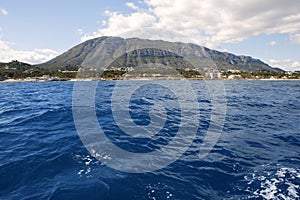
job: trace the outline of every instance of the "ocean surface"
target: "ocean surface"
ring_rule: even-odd
[[[76,128],[72,110],[72,95],[74,82],[66,82],[0,83],[0,200],[14,199],[136,199],[249,199],[300,199],[300,81],[224,81],[226,100],[226,115],[222,133],[208,155],[199,159],[199,147],[211,122],[212,102],[205,81],[192,81],[191,84],[197,96],[200,116],[197,134],[187,151],[178,159],[162,169],[145,173],[129,173],[113,169],[91,155],[82,142]],[[165,110],[166,115],[170,115],[163,129],[166,134],[159,134],[152,143],[151,138],[136,141],[126,137],[120,137],[122,133],[114,121],[111,96],[117,81],[103,81],[98,83],[95,105],[98,122],[109,139],[114,140],[114,144],[125,150],[137,153],[154,151],[161,145],[168,144],[176,134],[180,125],[180,107]],[[129,102],[130,114],[136,124],[143,126],[149,124],[151,120],[149,113],[155,102],[164,102],[168,99],[176,100],[176,96],[166,88],[158,86],[155,81],[150,81],[144,86],[135,92]],[[181,81],[177,81],[178,87]]]

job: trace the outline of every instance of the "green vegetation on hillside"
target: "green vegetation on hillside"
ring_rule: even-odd
[[[118,79],[123,76],[126,72],[127,71],[115,70],[106,70],[108,71],[104,71],[101,77],[107,79]]]
[[[39,76],[43,75],[43,70],[39,68],[31,66],[30,64],[20,62],[16,60],[13,61],[8,63],[0,63],[0,79],[3,80],[10,78],[10,79],[25,78],[30,76],[33,77]]]
[[[65,78],[76,78],[77,72],[79,68],[79,66],[68,66],[62,67],[58,70],[52,70],[46,69],[17,61],[18,60],[14,60],[14,61],[7,63],[0,63],[0,80],[11,79],[22,79],[30,77],[40,77],[44,75],[48,75],[52,77]]]
[[[95,68],[81,68],[78,66],[72,66],[70,65],[49,70],[47,69],[14,60],[14,61],[7,63],[0,63],[0,81],[8,79],[24,79],[30,77],[43,77],[45,74],[49,77],[55,77],[64,80],[72,79],[77,78],[100,78],[112,80],[116,80],[121,79],[125,77],[153,77],[153,79],[160,77],[178,77],[178,73],[187,79],[205,79],[209,78],[204,72],[189,68],[176,68],[176,71],[171,68],[164,67],[160,68],[154,65],[154,69],[151,65],[146,68],[123,67],[117,68],[112,68],[104,70],[98,70]],[[300,79],[300,71],[293,72],[275,71],[271,71],[263,70],[250,72],[246,71],[233,70],[227,71],[225,70],[217,73],[221,74],[219,78],[228,79]]]
[[[187,70],[179,68],[175,69],[185,78],[189,79],[190,78],[202,78],[203,76],[199,71],[193,70]]]

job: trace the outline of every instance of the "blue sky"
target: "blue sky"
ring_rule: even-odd
[[[85,40],[105,35],[121,35],[125,32],[129,32],[132,37],[141,37],[153,39],[162,39],[172,41],[192,42],[218,50],[231,52],[240,55],[249,55],[262,60],[275,67],[279,67],[288,70],[300,70],[300,1],[288,0],[246,0],[242,1],[232,0],[146,0],[131,1],[121,0],[112,1],[106,0],[91,0],[87,1],[69,0],[60,1],[56,0],[47,1],[33,0],[0,0],[0,62],[7,62],[15,59],[31,63],[39,63],[44,62],[54,57]],[[151,27],[149,33],[142,35],[134,31]],[[175,34],[167,34],[172,30]]]

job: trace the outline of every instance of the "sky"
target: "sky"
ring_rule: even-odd
[[[25,0],[0,0],[0,62],[8,62],[14,60],[35,64],[45,62],[66,51],[72,47],[86,40],[102,36],[117,36],[138,37],[152,39],[160,39],[171,41],[190,42],[210,48],[240,55],[245,55],[260,59],[274,67],[279,67],[285,70],[292,71],[300,70],[300,0],[188,0],[117,0],[113,1],[105,0],[89,0],[85,1],[73,0]]]

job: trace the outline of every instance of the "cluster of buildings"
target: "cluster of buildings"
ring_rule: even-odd
[[[57,81],[66,81],[66,79],[64,79],[56,77],[52,77],[48,75],[44,75],[40,77],[28,77],[23,80],[26,82],[42,82]]]

